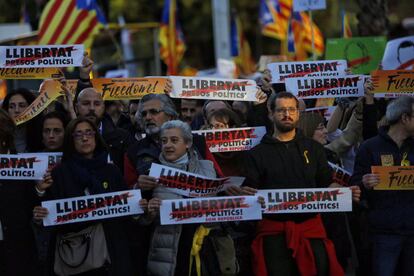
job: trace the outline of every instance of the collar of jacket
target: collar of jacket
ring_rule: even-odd
[[[288,141],[281,141],[273,137],[273,132],[269,133],[268,133],[263,137],[261,141],[262,143],[271,144],[281,144],[289,142],[295,142],[303,139],[304,137],[303,133],[300,129],[296,128],[296,132],[295,136],[292,140]]]

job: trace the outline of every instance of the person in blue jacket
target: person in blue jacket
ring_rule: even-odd
[[[377,190],[373,189],[380,183],[379,175],[371,172],[371,166],[414,166],[414,97],[403,96],[391,102],[387,107],[386,116],[388,127],[380,128],[378,135],[367,140],[361,145],[355,161],[354,173],[351,179],[351,184],[359,184],[368,203],[368,219],[371,242],[373,275],[395,275],[398,267],[398,275],[414,275],[413,265],[414,261],[414,190]],[[397,183],[398,179],[390,176],[390,184]],[[413,184],[413,178],[410,183]]]

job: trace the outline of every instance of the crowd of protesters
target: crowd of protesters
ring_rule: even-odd
[[[320,113],[305,112],[315,106],[315,101],[297,99],[282,86],[272,86],[269,71],[261,72],[255,102],[208,101],[170,98],[171,84],[167,85],[165,94],[148,94],[138,101],[103,101],[101,94],[91,84],[89,78],[94,63],[85,55],[74,100],[67,92],[65,98],[54,103],[42,114],[16,127],[13,120],[35,100],[36,94],[24,88],[19,88],[7,94],[0,108],[0,154],[38,152],[63,152],[61,163],[48,170],[41,181],[0,180],[0,275],[272,275],[342,275],[349,273],[356,275],[414,275],[414,191],[372,191],[379,182],[378,175],[371,173],[371,166],[399,166],[414,164],[414,97],[404,96],[392,101],[373,98],[371,81],[366,81],[364,98],[337,98],[334,111],[328,122]],[[328,161],[353,173],[348,186],[352,190],[353,208],[352,213],[313,213],[264,215],[261,221],[174,225],[160,225],[159,210],[163,200],[183,198],[158,184],[158,179],[149,175],[151,164],[156,163],[212,178],[228,176],[242,176],[246,178],[241,187],[232,187],[216,196],[256,195],[257,189],[284,189],[342,187],[333,180]],[[41,223],[49,211],[40,205],[42,201],[127,190],[140,189],[143,197],[139,204],[146,212],[142,215],[46,227]],[[202,135],[192,134],[192,130],[213,129],[266,126],[267,132],[258,146],[249,151],[211,153]],[[94,230],[103,240],[99,256],[100,264],[94,267],[62,266],[58,246],[67,234]],[[197,260],[193,261],[196,237],[204,236]]]

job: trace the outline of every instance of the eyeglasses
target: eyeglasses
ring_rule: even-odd
[[[80,131],[75,132],[71,135],[75,138],[73,139],[81,140],[83,137],[90,138],[95,136],[95,131],[92,130],[88,130],[84,132]]]
[[[141,114],[142,117],[146,117],[148,113],[153,116],[158,114],[164,110],[160,109],[156,109],[152,108],[154,109],[150,109],[142,111]]]
[[[287,112],[291,115],[296,113],[299,110],[295,107],[290,107],[286,108],[276,108],[275,111],[277,114],[285,114]]]

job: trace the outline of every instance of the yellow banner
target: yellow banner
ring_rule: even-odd
[[[403,94],[408,93],[414,93],[414,70],[378,70],[371,73],[371,79],[373,83],[374,88],[373,93],[391,93],[395,94],[399,93]]]
[[[93,86],[96,90],[102,94],[104,100],[113,100],[136,99],[141,99],[144,95],[149,94],[163,94],[167,80],[167,78],[98,78],[91,80]]]
[[[380,184],[374,187],[375,190],[414,190],[414,166],[371,166],[372,173],[379,174],[380,178]]]
[[[53,80],[45,80],[40,87],[39,96],[24,110],[22,114],[15,118],[16,125],[19,125],[28,121],[33,118],[39,114],[50,104],[56,99],[60,96],[64,95],[64,92],[59,81]]]
[[[60,72],[58,68],[0,68],[0,79],[40,79],[59,78],[63,76],[61,72]]]

